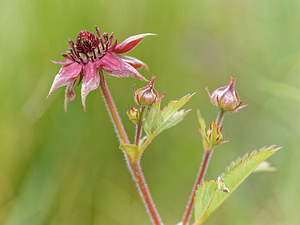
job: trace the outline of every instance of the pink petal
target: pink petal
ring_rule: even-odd
[[[56,64],[65,65],[67,65],[72,63],[75,62],[69,59],[68,58],[66,62],[56,61],[49,60],[52,62]]]
[[[121,58],[121,60],[129,64],[135,68],[136,69],[138,69],[145,68],[149,73],[150,71],[148,67],[145,63],[140,60],[130,56],[123,55],[119,55],[119,58]]]
[[[116,49],[115,47],[114,52],[118,54],[122,54],[128,52],[134,48],[141,40],[147,36],[153,35],[157,35],[156,34],[148,33],[144,33],[146,34],[141,34],[129,37],[123,41],[123,42],[116,46]]]
[[[66,62],[57,61],[53,61],[51,60],[53,63],[58,64],[65,65],[75,62],[72,58],[68,57],[70,56],[68,55],[64,53],[64,54],[61,55],[66,59]]]
[[[64,109],[67,114],[67,106],[69,102],[69,101],[73,101],[75,98],[74,86],[77,80],[77,78],[73,78],[74,80],[70,83],[68,85],[65,91],[65,96]]]
[[[137,78],[144,81],[149,81],[143,77],[134,67],[123,61],[122,60],[122,59],[112,53],[107,53],[100,61],[98,66],[97,64],[97,67],[101,67],[105,72],[113,76],[120,77],[132,77]]]
[[[46,99],[58,88],[69,84],[72,82],[73,82],[74,78],[76,78],[80,72],[82,68],[83,67],[79,64],[74,62],[74,63],[69,64],[62,67],[59,72],[55,77],[52,85],[48,95]]]
[[[84,110],[84,112],[86,108],[85,103],[86,98],[90,91],[94,90],[98,87],[100,82],[100,78],[98,70],[93,62],[89,62],[89,63],[83,66],[83,75],[84,77],[81,89],[81,97]]]

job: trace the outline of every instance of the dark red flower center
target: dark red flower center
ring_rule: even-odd
[[[96,49],[98,46],[98,42],[96,36],[92,33],[85,30],[82,30],[78,35],[76,43],[76,50],[80,53],[86,54],[88,53],[92,53],[94,49]]]
[[[88,62],[98,60],[102,58],[107,52],[112,51],[113,51],[117,44],[117,40],[113,45],[112,43],[113,35],[112,33],[109,37],[107,33],[103,33],[103,35],[101,35],[99,30],[97,26],[96,28],[96,32],[97,30],[98,37],[96,36],[92,33],[88,31],[84,30],[79,33],[77,37],[76,44],[75,46],[74,42],[70,39],[69,40],[70,47],[69,49],[66,53],[62,55],[69,60],[79,63],[83,64],[87,64]]]

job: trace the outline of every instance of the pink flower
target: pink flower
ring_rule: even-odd
[[[117,45],[117,41],[113,42],[113,33],[109,37],[107,33],[100,34],[99,30],[96,26],[98,37],[92,33],[84,30],[79,33],[75,44],[69,38],[70,49],[65,53],[61,55],[66,58],[66,62],[57,62],[53,61],[54,63],[63,65],[59,72],[55,77],[47,98],[58,88],[67,85],[65,93],[65,101],[64,108],[67,113],[67,104],[75,98],[74,86],[77,81],[79,85],[82,81],[81,96],[84,111],[86,107],[85,104],[86,97],[90,91],[94,90],[98,87],[100,82],[99,69],[101,69],[112,76],[121,77],[133,77],[144,81],[148,81],[135,69],[145,68],[148,69],[147,65],[141,61],[135,58],[129,56],[121,55],[130,51],[145,37],[151,35],[156,35],[149,33],[141,34],[129,37],[121,43]]]

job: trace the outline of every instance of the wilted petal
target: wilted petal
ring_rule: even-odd
[[[69,102],[69,101],[73,101],[75,98],[74,86],[77,80],[77,78],[73,78],[75,79],[70,83],[68,85],[65,91],[65,96],[64,109],[67,114],[67,106]]]
[[[104,71],[113,76],[120,77],[132,77],[137,78],[144,81],[147,81],[134,67],[123,61],[122,60],[122,59],[112,53],[107,53],[100,61],[98,66],[97,64],[97,67],[101,67]]]
[[[84,112],[86,108],[85,103],[86,97],[90,91],[94,90],[98,87],[100,82],[100,78],[98,70],[93,62],[90,62],[84,66],[83,67],[83,76],[84,76],[81,89],[81,97],[84,110]]]
[[[129,37],[123,41],[123,42],[116,46],[116,48],[114,50],[115,53],[122,54],[128,52],[134,48],[141,40],[147,36],[153,35],[157,35],[156,34],[148,33],[144,33],[146,34],[141,34]]]
[[[65,65],[60,69],[59,73],[55,76],[54,81],[52,85],[48,95],[46,99],[53,93],[53,91],[60,87],[70,84],[78,75],[80,72],[82,68],[82,67],[80,64],[76,63],[70,63],[72,64]]]
[[[149,73],[150,71],[148,67],[145,63],[140,60],[133,57],[128,56],[124,55],[119,55],[119,58],[123,59],[121,60],[129,64],[135,68],[136,69],[138,69],[145,68]]]

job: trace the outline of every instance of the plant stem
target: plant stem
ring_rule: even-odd
[[[139,147],[139,143],[142,129],[143,122],[143,118],[145,110],[145,106],[141,106],[140,113],[138,121],[136,128],[135,143],[136,146]]]
[[[136,163],[125,151],[124,154],[127,166],[137,186],[138,190],[146,208],[147,212],[149,215],[153,224],[157,225],[161,225],[163,224],[153,202],[142,172],[140,165],[140,159]],[[106,105],[110,115],[117,134],[120,142],[124,144],[130,144],[128,137],[121,120],[118,114],[117,110],[110,93],[106,84],[104,76],[102,71],[100,68],[99,72],[100,76],[100,86]],[[141,124],[138,132],[140,137],[141,129]]]
[[[216,124],[219,128],[220,127],[222,126],[223,118],[224,120],[224,115],[225,111],[221,109],[220,110],[218,113],[216,120]]]
[[[104,72],[100,69],[99,71],[100,75],[100,86],[105,102],[109,112],[114,126],[120,142],[124,144],[128,144],[130,143],[128,137],[124,128],[121,120],[118,114],[116,107],[108,89],[108,88],[106,85],[105,79],[103,73]]]
[[[134,171],[134,174],[139,192],[143,201],[148,213],[149,214],[153,224],[158,225],[163,225],[163,224],[159,215],[156,208],[151,196],[145,180],[143,174],[141,170],[140,164],[140,160],[137,160],[139,161],[134,163],[133,162],[132,167]]]
[[[199,171],[197,177],[194,187],[190,196],[189,202],[188,202],[184,216],[182,225],[186,225],[189,219],[191,211],[192,211],[194,201],[195,193],[199,184],[200,184],[206,172],[207,167],[209,163],[210,158],[212,154],[212,151],[204,150],[204,153]]]
[[[214,148],[210,149],[205,149],[204,147],[204,153],[199,171],[197,177],[196,181],[189,199],[189,201],[187,205],[186,210],[183,217],[182,224],[182,225],[186,225],[188,223],[190,216],[194,203],[195,193],[199,185],[201,184],[206,172],[209,162],[214,150]],[[217,127],[221,127],[224,117],[225,110],[220,109],[216,119],[216,123]]]
[[[151,135],[149,136],[148,136],[144,143],[139,147],[139,151],[142,153],[146,147],[150,144],[153,138]]]

